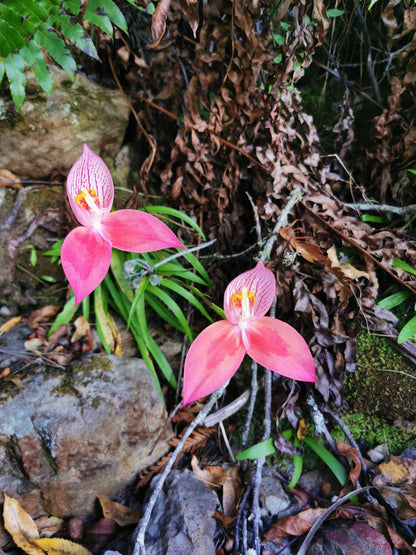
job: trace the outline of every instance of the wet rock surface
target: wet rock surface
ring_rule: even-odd
[[[51,67],[55,90],[48,96],[28,72],[27,77],[26,99],[19,114],[8,94],[0,95],[0,168],[5,168],[22,177],[33,179],[46,177],[59,170],[67,171],[82,153],[82,145],[85,141],[97,154],[114,158],[121,147],[128,121],[130,109],[121,92],[116,89],[107,89],[79,74],[73,83],[64,71],[55,67]]]
[[[10,384],[0,384],[0,491],[19,500],[26,511],[34,517],[46,514],[60,517],[85,516],[93,512],[96,496],[100,495],[114,498],[131,484],[139,472],[152,464],[165,453],[168,447],[166,441],[171,435],[170,426],[166,427],[163,436],[159,435],[165,424],[166,414],[164,406],[155,388],[153,380],[142,360],[98,355],[64,370],[41,367],[23,379],[23,388],[19,390]],[[4,546],[7,536],[0,528],[0,546]]]
[[[187,554],[210,555],[215,555],[216,551],[214,541],[216,523],[213,517],[218,504],[218,499],[216,493],[208,488],[188,470],[181,471],[173,470],[168,477],[156,502],[146,536],[146,550],[148,555],[183,555]],[[152,482],[153,488],[160,477],[156,477]]]

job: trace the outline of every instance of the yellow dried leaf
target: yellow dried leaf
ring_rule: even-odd
[[[327,250],[328,259],[330,260],[332,268],[340,268],[344,275],[349,278],[355,280],[353,279],[358,279],[361,277],[366,277],[370,282],[370,276],[368,272],[363,271],[359,270],[350,264],[340,264],[336,251],[334,246]]]
[[[80,316],[74,321],[75,331],[71,339],[71,343],[74,343],[78,341],[86,336],[90,330],[90,326],[88,322],[83,316]]]
[[[297,432],[297,437],[301,442],[305,438],[307,430],[307,426],[304,418],[302,418],[299,422],[299,426]]]
[[[4,525],[6,529],[12,537],[15,544],[29,555],[45,555],[45,551],[33,543],[39,538],[39,533],[35,523],[28,513],[25,512],[18,501],[4,494],[4,504],[3,513]]]
[[[22,317],[23,316],[17,316],[19,317],[14,317],[10,319],[6,322],[0,326],[0,335],[1,335],[8,332],[17,324],[21,321]]]
[[[102,496],[98,496],[102,509],[104,517],[110,519],[114,520],[119,526],[126,526],[137,523],[140,519],[141,515],[140,511],[127,507],[124,505],[108,499]]]
[[[21,183],[15,174],[6,169],[0,169],[0,187],[9,187],[18,189],[22,188],[22,184]]]
[[[225,469],[220,466],[208,466],[203,469],[199,466],[199,462],[196,456],[194,454],[191,461],[191,465],[194,473],[199,480],[203,481],[208,488],[213,489],[217,487],[223,486],[225,482],[229,476],[229,472]]]
[[[44,538],[36,540],[36,544],[44,550],[42,553],[46,552],[49,555],[92,555],[91,552],[82,546],[74,542],[67,540],[59,538]]]

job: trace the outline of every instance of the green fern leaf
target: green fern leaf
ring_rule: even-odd
[[[98,27],[111,36],[113,36],[113,28],[110,20],[105,14],[102,9],[98,9],[97,13],[91,10],[90,2],[88,2],[88,6],[86,11],[84,15],[84,19],[89,22]]]
[[[81,1],[79,0],[65,0],[63,4],[63,8],[68,12],[73,15],[78,15],[80,11],[81,7]]]
[[[41,50],[35,41],[31,40],[26,43],[26,44],[19,52],[25,62],[33,72],[40,85],[47,94],[51,93],[53,89],[53,78],[45,61]]]
[[[105,17],[112,23],[118,27],[125,32],[127,32],[127,24],[125,19],[122,13],[115,3],[111,0],[89,0],[87,9],[88,13],[88,18],[91,22],[96,23],[90,19],[90,13],[101,17]],[[112,36],[112,29],[110,33],[106,32]]]
[[[0,18],[0,38],[3,37],[6,43],[7,53],[5,54],[0,54],[0,55],[5,56],[12,52],[19,50],[23,46],[25,42],[24,37],[24,31],[20,28],[14,27],[4,20]]]
[[[87,34],[79,23],[73,24],[69,24],[70,16],[68,15],[62,15],[60,8],[57,8],[55,14],[53,11],[48,19],[48,24],[55,27],[62,35],[81,51],[90,56],[98,60],[99,58],[94,45],[89,35]]]
[[[20,14],[22,18],[27,20],[37,26],[39,24],[46,21],[49,15],[48,10],[39,3],[34,0],[4,0],[4,6],[7,6],[15,11]],[[4,12],[1,12],[2,17]]]
[[[26,81],[24,72],[25,64],[21,56],[16,53],[14,53],[3,60],[9,83],[11,95],[16,108],[20,111],[22,105],[25,97],[25,87]]]
[[[67,73],[72,78],[70,79],[75,80],[76,64],[68,48],[60,37],[55,32],[51,27],[46,24],[41,24],[36,31],[34,38],[50,55]]]

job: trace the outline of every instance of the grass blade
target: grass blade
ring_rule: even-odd
[[[339,461],[325,448],[322,446],[315,440],[309,437],[305,437],[303,442],[311,448],[321,459],[328,467],[331,470],[342,486],[346,484],[348,479],[348,475],[346,471]]]

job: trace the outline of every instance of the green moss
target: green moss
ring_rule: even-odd
[[[366,414],[378,417],[392,424],[397,418],[403,418],[411,421],[416,418],[416,405],[415,401],[416,373],[415,368],[402,356],[396,352],[381,338],[363,331],[359,336],[357,345],[358,349],[357,368],[355,372],[347,375],[344,382],[345,392],[344,398],[351,410],[356,413]]]

